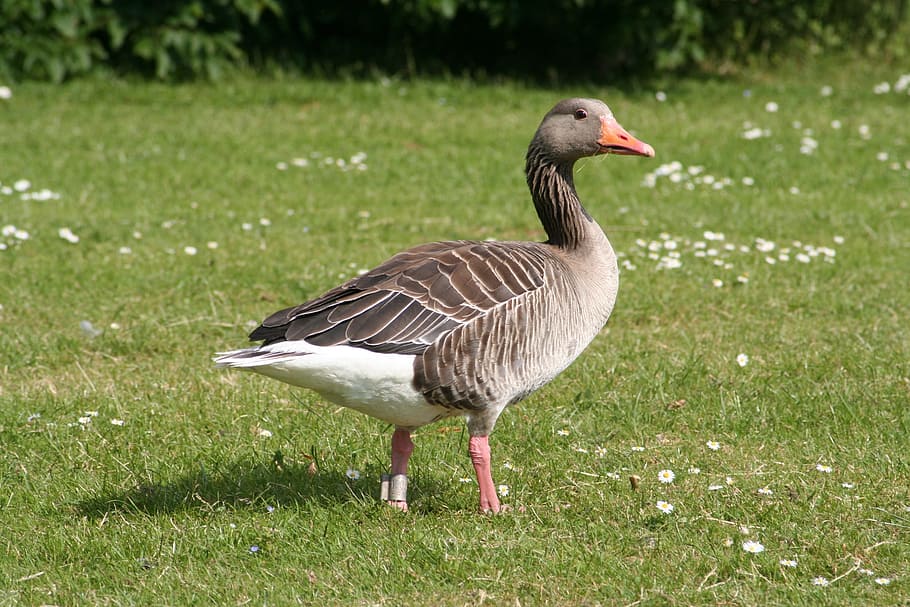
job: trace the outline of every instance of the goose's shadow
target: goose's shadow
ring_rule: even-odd
[[[114,513],[140,513],[156,515],[188,510],[215,511],[273,506],[284,506],[308,502],[330,506],[345,503],[379,503],[379,477],[384,471],[377,466],[369,468],[357,479],[347,479],[345,470],[330,467],[314,469],[307,463],[283,464],[274,458],[270,461],[245,458],[221,465],[217,470],[198,469],[176,478],[144,483],[125,490],[117,489],[102,492],[76,502],[75,507],[79,514],[93,519],[102,518]],[[421,485],[434,484],[428,478],[411,485],[417,490],[411,496],[419,498]],[[431,492],[433,487],[423,487]]]

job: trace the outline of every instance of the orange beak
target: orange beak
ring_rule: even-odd
[[[600,146],[599,153],[609,153],[623,155],[636,155],[650,157],[654,157],[655,153],[653,148],[648,144],[637,139],[631,135],[611,116],[601,116],[601,134],[597,142]]]

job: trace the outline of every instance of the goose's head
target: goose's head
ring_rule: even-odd
[[[532,145],[536,144],[541,151],[555,161],[563,163],[571,163],[583,157],[609,153],[615,154],[653,157],[655,153],[652,147],[629,134],[615,119],[609,107],[600,100],[592,99],[575,98],[561,101],[545,116],[534,137]]]

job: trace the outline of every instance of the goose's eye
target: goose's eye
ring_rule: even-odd
[[[582,120],[586,118],[588,114],[586,110],[580,108],[576,110],[575,109],[574,116],[576,120]]]

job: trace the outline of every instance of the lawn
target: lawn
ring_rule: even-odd
[[[637,87],[578,86],[553,89],[447,81],[340,81],[242,78],[219,84],[168,85],[106,80],[13,86],[0,114],[0,605],[286,605],[898,605],[910,602],[910,120],[910,97],[889,66],[849,64],[720,80],[684,80]],[[621,253],[622,283],[614,317],[585,354],[553,383],[503,414],[492,438],[494,477],[512,512],[494,517],[479,515],[463,423],[453,419],[416,432],[408,515],[379,505],[379,476],[388,466],[390,428],[375,420],[321,402],[317,396],[256,376],[212,368],[213,352],[244,346],[246,333],[268,314],[316,295],[409,245],[437,239],[543,239],[522,175],[525,149],[542,116],[560,98],[579,94],[604,98],[625,127],[656,148],[657,159],[601,157],[578,163],[575,180],[582,199]]]

